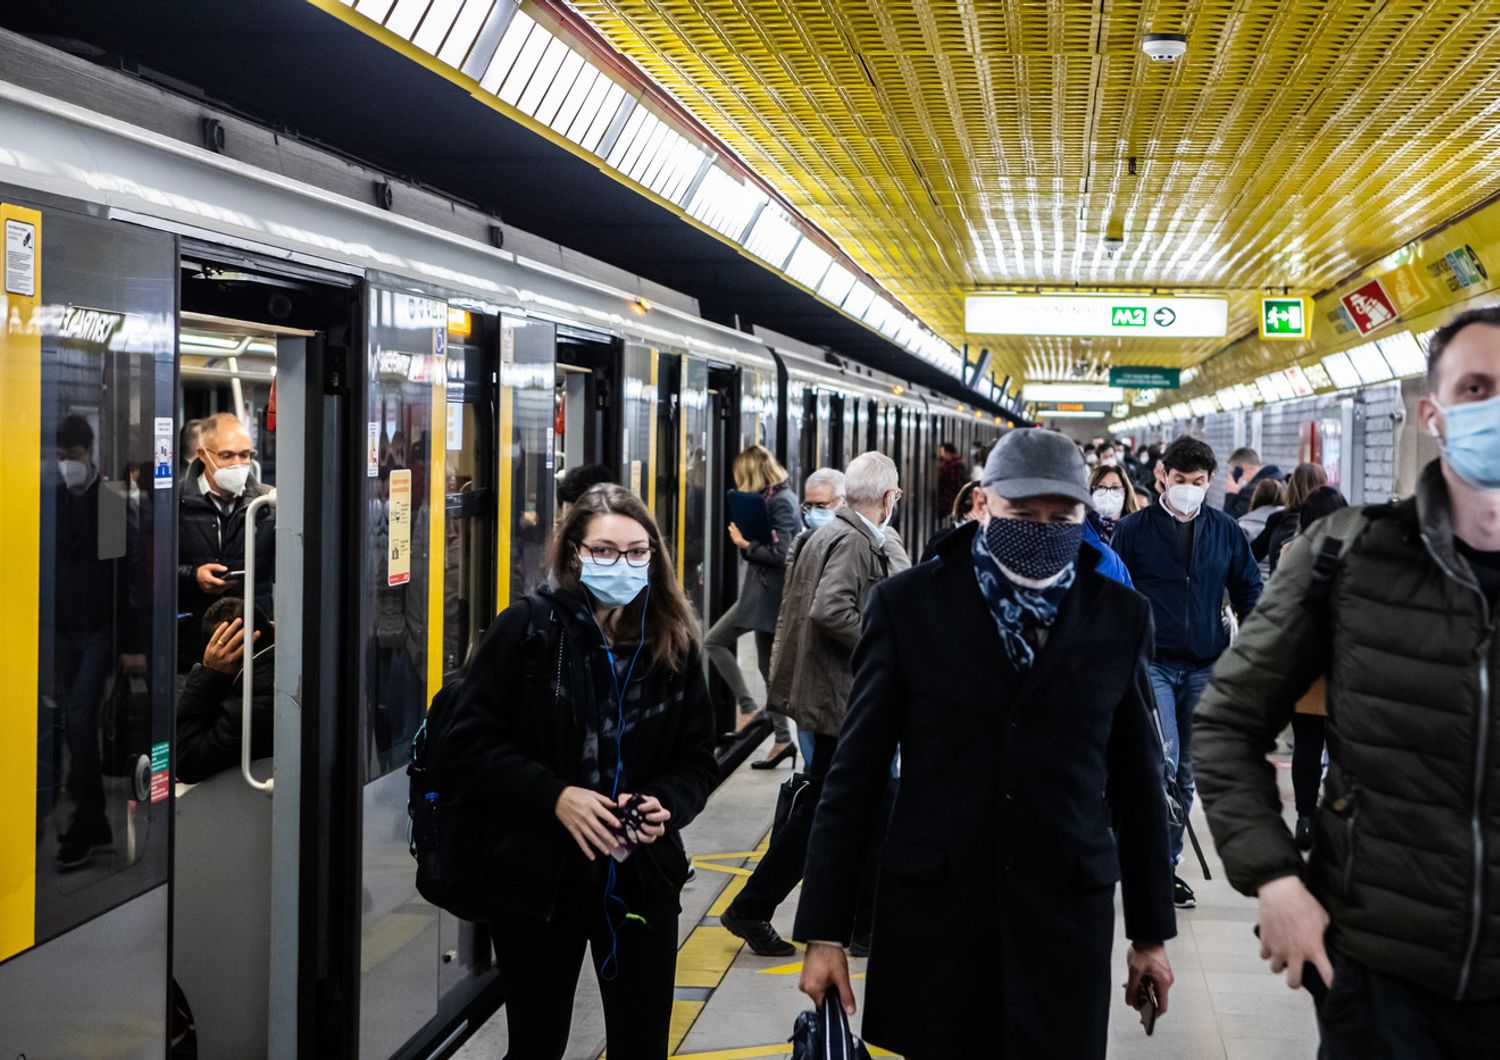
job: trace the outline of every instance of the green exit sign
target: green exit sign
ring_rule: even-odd
[[[1308,338],[1309,316],[1305,299],[1288,297],[1263,297],[1261,301],[1260,338],[1265,339],[1286,339],[1299,340]]]
[[[1117,387],[1135,389],[1175,389],[1180,387],[1180,369],[1174,368],[1142,367],[1112,367],[1109,372],[1109,385]]]

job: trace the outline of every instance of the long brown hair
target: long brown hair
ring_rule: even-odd
[[[1100,484],[1105,477],[1112,474],[1119,480],[1124,492],[1124,504],[1120,518],[1140,510],[1141,505],[1133,484],[1124,470],[1119,466],[1102,464],[1095,467],[1090,475],[1089,486],[1090,491],[1100,488]]]
[[[1286,508],[1291,509],[1299,509],[1313,491],[1328,483],[1327,473],[1323,465],[1312,463],[1301,463],[1294,469],[1289,477],[1286,492]]]
[[[588,488],[568,511],[553,538],[549,560],[551,580],[563,590],[581,590],[579,549],[595,516],[614,514],[636,520],[645,530],[653,552],[649,565],[649,591],[625,606],[616,623],[619,642],[633,644],[642,625],[642,609],[645,609],[645,644],[649,663],[681,670],[691,652],[700,646],[699,622],[676,579],[673,560],[662,539],[656,523],[648,508],[634,493],[616,484],[604,483]]]

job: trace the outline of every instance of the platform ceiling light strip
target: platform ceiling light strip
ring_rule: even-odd
[[[579,50],[508,0],[340,0],[346,5],[478,83],[479,87],[597,157],[621,175],[676,206],[711,229],[924,360],[958,377],[964,372],[962,354],[906,313],[889,304],[874,322],[864,316],[875,296],[873,291],[755,185],[717,164],[713,146],[674,127],[627,91]],[[852,291],[867,292],[846,306]]]

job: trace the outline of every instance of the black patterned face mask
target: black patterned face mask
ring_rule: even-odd
[[[1037,522],[991,516],[984,528],[985,543],[992,557],[1004,568],[1024,578],[1042,582],[1053,577],[1075,562],[1081,545],[1083,530],[1082,523]]]

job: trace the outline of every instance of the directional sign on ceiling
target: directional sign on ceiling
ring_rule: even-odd
[[[1219,297],[1142,297],[1127,295],[1027,295],[983,293],[966,296],[966,331],[973,335],[1025,335],[1110,336],[1126,338],[1202,338],[1224,337],[1227,326],[1227,300]]]

